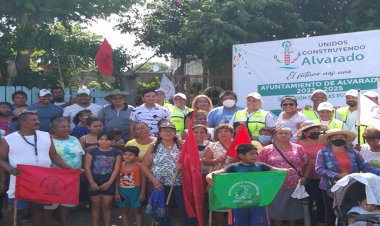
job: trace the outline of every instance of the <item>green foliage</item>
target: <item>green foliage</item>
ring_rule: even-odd
[[[178,5],[174,1],[156,0],[147,4],[148,9],[147,14],[136,20],[141,20],[142,26],[138,23],[129,21],[120,25],[124,31],[133,31],[142,43],[157,50],[157,54],[169,54],[176,58],[187,60],[198,59],[202,60],[204,69],[209,69],[211,75],[217,75],[224,72],[231,73],[232,44],[247,43],[292,38],[376,29],[380,29],[380,2],[376,0],[340,0],[334,1],[322,0],[318,1],[312,0],[206,0],[199,1],[191,0],[183,0]]]
[[[148,89],[155,89],[159,87],[160,83],[160,78],[158,77],[154,77],[154,78],[146,82],[138,82],[137,87],[137,96],[142,96],[142,94],[143,90]]]
[[[138,64],[132,69],[135,70],[137,72],[154,72],[152,68],[153,68],[154,65],[157,65],[159,67],[159,71],[156,72],[165,72],[169,70],[168,64],[167,66],[166,64],[159,62],[148,62],[144,64]]]

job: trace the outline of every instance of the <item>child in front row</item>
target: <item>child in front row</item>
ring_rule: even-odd
[[[242,172],[254,172],[263,171],[280,170],[284,171],[288,174],[292,174],[296,173],[294,169],[282,169],[273,167],[267,164],[256,161],[258,155],[256,147],[251,144],[241,144],[235,149],[240,159],[240,162],[234,163],[227,166],[224,169],[218,170],[208,174],[206,177],[207,183],[211,184],[215,183],[212,177],[213,174],[229,173]],[[266,209],[266,207],[250,207],[246,208],[232,209],[233,225],[236,226],[269,226],[270,224]]]
[[[128,222],[129,210],[131,208],[136,210],[136,226],[142,226],[142,213],[141,202],[145,200],[145,178],[142,173],[141,168],[138,162],[139,149],[134,146],[126,146],[123,150],[123,156],[122,154],[123,161],[120,168],[119,175],[117,179],[115,194],[116,206],[121,208],[121,212],[122,220],[124,226],[129,226]]]
[[[359,192],[358,195],[358,202],[359,206],[356,206],[352,208],[348,211],[348,213],[367,214],[380,214],[380,211],[378,206],[373,204],[369,204],[367,203],[366,194],[363,192]],[[355,222],[354,219],[350,218],[348,218],[348,220],[349,226],[365,226],[367,225],[380,226],[380,224],[367,224],[368,222],[363,221],[359,221]]]
[[[112,147],[112,143],[114,138],[112,133],[108,132],[101,132],[97,135],[99,147],[91,150],[85,155],[85,171],[89,184],[89,194],[91,202],[92,222],[94,226],[99,226],[100,212],[102,212],[102,218],[104,222],[103,226],[111,226],[111,212],[115,190],[116,179],[118,175],[121,163],[121,151]]]

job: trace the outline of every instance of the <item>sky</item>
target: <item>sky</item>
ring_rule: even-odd
[[[118,24],[115,16],[111,16],[111,18],[107,20],[100,19],[95,22],[92,22],[88,27],[90,31],[98,35],[100,35],[107,39],[112,48],[116,48],[117,47],[122,46],[126,48],[130,51],[135,53],[140,51],[142,58],[133,60],[134,64],[142,63],[154,54],[153,50],[145,46],[144,49],[141,49],[141,46],[139,47],[134,46],[136,38],[133,34],[123,34],[119,31],[114,29],[114,26]],[[165,58],[155,57],[149,61],[151,61],[164,63],[169,65],[169,62],[165,61]]]

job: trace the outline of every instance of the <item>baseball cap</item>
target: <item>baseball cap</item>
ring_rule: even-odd
[[[348,90],[345,94],[345,96],[350,96],[357,97],[358,95],[358,91],[355,89],[350,89],[352,90]]]
[[[159,129],[164,128],[169,128],[176,129],[174,124],[170,121],[166,120],[163,121],[158,125]]]
[[[248,99],[248,97],[252,97],[258,100],[262,101],[262,96],[258,93],[256,92],[252,92],[248,94],[247,97]]]
[[[179,97],[185,100],[187,100],[187,98],[185,94],[182,93],[178,93],[174,95],[173,99],[177,97]]]
[[[317,110],[318,111],[324,110],[333,111],[334,109],[333,105],[331,103],[327,102],[323,102],[319,104]]]
[[[47,95],[51,95],[51,94],[50,90],[46,89],[41,89],[39,92],[39,96],[42,96],[40,97]]]
[[[86,88],[79,88],[77,92],[77,95],[86,94],[86,95],[90,95],[90,90]]]
[[[366,91],[368,92],[364,92],[363,95],[365,96],[372,97],[373,98],[378,97],[378,93],[374,91]]]
[[[324,90],[320,89],[317,89],[313,91],[311,96],[312,98],[315,94],[320,93],[325,94],[323,95],[327,96],[327,94]]]

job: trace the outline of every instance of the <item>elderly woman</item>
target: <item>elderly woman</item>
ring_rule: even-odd
[[[182,186],[182,176],[180,172],[176,178],[175,178],[177,163],[179,158],[181,145],[180,142],[176,136],[176,130],[173,123],[165,120],[160,122],[157,142],[151,146],[144,156],[143,161],[143,170],[146,176],[152,183],[155,189],[164,190],[165,194],[165,199],[167,198],[170,188],[173,184],[173,189],[172,198],[176,203],[180,211],[181,216],[185,222],[185,225],[197,225],[195,218],[187,218],[183,197]],[[168,214],[167,214],[162,218],[155,218],[155,221],[159,223],[160,226],[171,226],[172,224]]]
[[[155,141],[157,141],[155,137],[150,136],[150,130],[147,124],[143,122],[136,122],[133,127],[133,131],[135,135],[135,138],[131,140],[126,143],[126,146],[134,146],[138,147],[140,151],[138,158],[141,162],[144,156],[144,155]]]
[[[195,112],[201,110],[205,111],[207,114],[213,107],[212,102],[208,96],[204,95],[197,95],[194,99],[192,103],[192,107],[193,111],[189,112],[185,117],[185,129],[187,129],[191,118],[194,111]]]
[[[335,219],[334,213],[332,208],[333,202],[333,198],[328,195],[329,192],[335,181],[340,179],[349,174],[363,171],[366,172],[370,172],[379,175],[380,173],[380,169],[376,169],[372,167],[364,161],[363,157],[347,145],[351,144],[355,140],[356,136],[354,132],[338,129],[331,129],[319,137],[319,142],[328,147],[319,151],[317,157],[315,170],[319,174],[321,178],[319,187],[324,190],[323,195],[326,204],[327,214],[327,225],[334,225]]]
[[[302,146],[291,142],[292,133],[290,127],[276,127],[273,132],[273,144],[264,147],[258,155],[257,162],[263,162],[277,168],[293,168],[295,173],[287,176],[280,190],[276,196],[272,204],[268,208],[269,216],[274,222],[275,226],[281,226],[283,221],[289,221],[289,225],[295,226],[295,221],[299,219],[303,219],[303,209],[301,200],[290,197],[301,178],[301,182],[305,181],[305,177],[301,177],[304,170],[307,166],[307,155]]]
[[[317,153],[322,149],[326,147],[320,143],[318,139],[322,129],[326,129],[327,127],[323,125],[318,124],[313,121],[306,120],[301,124],[301,128],[297,131],[296,135],[300,138],[296,143],[302,146],[308,155],[308,161],[310,168],[310,172],[305,172],[305,175],[307,175],[307,181],[305,185],[306,190],[309,195],[309,212],[312,212],[313,203],[315,202],[316,210],[317,208],[316,214],[318,225],[324,225],[325,221],[325,207],[322,196],[322,191],[319,187],[320,180],[320,176],[315,172],[315,165]]]
[[[52,133],[53,131],[52,139],[53,143],[58,154],[67,165],[71,168],[82,168],[82,158],[85,153],[79,141],[76,137],[70,135],[70,124],[68,120],[62,117],[58,117],[53,119],[51,123]],[[71,208],[75,206],[74,204],[70,205],[62,204],[63,205],[55,204],[44,206],[46,215],[45,216],[46,225],[49,225],[51,211],[58,208],[60,226],[68,226],[68,215]]]
[[[364,159],[367,162],[372,166],[376,168],[380,168],[380,131],[374,128],[370,127],[369,127],[367,128],[366,128],[363,134],[363,138],[366,140],[366,144],[361,145],[360,150],[360,154]]]
[[[228,149],[232,142],[234,131],[233,127],[231,125],[227,124],[220,124],[216,129],[216,133],[217,141],[208,145],[205,150],[204,152],[203,159],[203,164],[207,166],[213,166],[214,170],[218,170],[222,168],[224,166],[232,162],[234,160],[229,157],[225,155]]]
[[[285,126],[290,128],[293,135],[295,134],[300,127],[301,123],[307,119],[305,115],[304,114],[297,111],[297,101],[295,97],[293,96],[285,96],[281,98],[281,105],[282,111],[277,119],[276,126],[279,125]],[[292,141],[296,141],[298,139],[295,135],[293,138],[292,136]]]
[[[207,139],[211,141],[213,141],[214,136],[215,132],[215,130],[216,129],[207,127],[207,117],[208,112],[207,112],[203,110],[199,110],[195,112],[196,114],[195,116],[193,125],[198,124],[200,124],[206,126],[207,128]],[[188,132],[188,129],[185,129],[183,135],[182,134],[182,139],[185,139]]]

